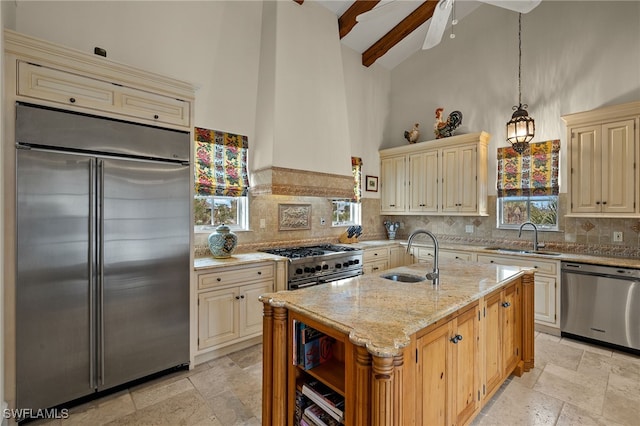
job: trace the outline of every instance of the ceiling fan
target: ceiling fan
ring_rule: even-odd
[[[423,50],[432,48],[440,43],[456,0],[440,0],[435,8],[422,48]],[[526,14],[539,5],[542,0],[475,0],[488,4],[500,7],[517,12]],[[379,6],[361,14],[356,17],[356,22],[363,22],[375,19],[389,13],[397,0],[391,0],[388,2],[384,3]]]

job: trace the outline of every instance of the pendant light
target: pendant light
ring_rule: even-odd
[[[512,115],[511,120],[507,122],[506,126],[507,136],[507,140],[512,146],[515,151],[521,154],[524,152],[529,142],[533,139],[535,132],[535,123],[533,118],[529,116],[526,110],[528,104],[522,104],[521,97],[521,59],[522,55],[521,38],[521,18],[522,14],[520,12],[519,17],[519,26],[518,30],[519,46],[518,83],[518,89],[519,97],[518,99],[519,105],[513,107],[514,112]]]

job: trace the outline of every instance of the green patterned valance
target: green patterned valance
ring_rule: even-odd
[[[195,176],[195,191],[197,195],[208,196],[227,196],[238,197],[247,195],[249,187],[247,166],[248,137],[244,136],[196,127],[194,132],[195,144],[195,160],[194,164]]]
[[[521,156],[512,147],[498,148],[497,155],[498,170],[497,183],[498,197],[515,196],[533,196],[558,195],[559,189],[559,160],[560,140],[555,140],[536,143],[530,143]]]

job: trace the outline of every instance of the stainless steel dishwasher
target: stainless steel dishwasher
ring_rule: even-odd
[[[630,349],[634,352],[640,351],[640,270],[569,262],[562,262],[561,271],[561,335],[573,336],[603,342]]]

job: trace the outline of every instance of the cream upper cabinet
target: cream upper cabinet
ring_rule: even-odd
[[[422,153],[409,155],[409,197],[408,210],[412,212],[438,212],[439,197],[438,182],[439,171],[438,150],[430,150]]]
[[[405,198],[406,156],[396,156],[383,159],[381,163],[381,211],[384,213],[395,213],[402,212],[406,209]]]
[[[476,187],[477,171],[477,144],[473,144],[464,146],[448,148],[442,150],[442,175],[443,179],[442,186],[442,211],[449,213],[473,213],[477,211],[478,192]]]
[[[484,132],[428,141],[380,151],[381,163],[382,197],[381,213],[428,215],[487,215],[487,151],[490,135]],[[399,167],[393,164],[401,164],[408,168],[405,173],[398,172]]]
[[[639,214],[638,197],[640,189],[638,182],[639,173],[637,166],[640,150],[637,146],[639,140],[638,131],[638,123],[640,116],[640,102],[630,103],[562,117],[567,124],[568,153],[570,206],[569,215],[578,216],[607,217],[629,217]]]

